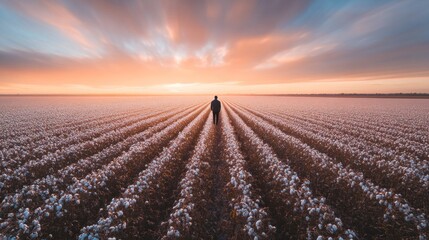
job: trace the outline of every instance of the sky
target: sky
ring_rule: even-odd
[[[0,0],[0,94],[222,94],[355,93],[389,93],[408,92],[429,93],[429,0],[405,0],[401,1],[369,0],[338,1],[330,0],[244,0],[240,1],[222,0],[215,1],[193,0],[126,0]]]

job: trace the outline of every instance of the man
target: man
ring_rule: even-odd
[[[217,125],[218,121],[219,113],[221,109],[221,104],[219,100],[216,99],[219,97],[215,96],[214,98],[215,98],[211,103],[211,109],[213,113],[213,123]]]

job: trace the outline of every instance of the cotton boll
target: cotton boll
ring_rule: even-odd
[[[23,215],[26,220],[29,216],[30,215],[29,210],[30,209],[26,208],[23,214]]]
[[[258,230],[262,227],[262,222],[263,221],[259,220],[256,222],[256,226]]]

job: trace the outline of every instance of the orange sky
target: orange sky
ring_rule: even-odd
[[[111,1],[12,1],[0,3],[0,94],[89,94],[93,93],[146,94],[179,94],[190,93],[217,94],[236,93],[247,94],[318,93],[350,93],[429,92],[429,20],[429,1],[344,1],[334,3],[325,1],[274,1],[270,2],[253,0],[243,1]]]

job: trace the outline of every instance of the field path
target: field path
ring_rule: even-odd
[[[225,174],[227,167],[225,162],[223,159],[223,150],[222,133],[223,129],[222,127],[222,118],[220,118],[218,125],[213,127],[215,136],[214,141],[214,147],[211,158],[209,163],[212,167],[212,171],[210,175],[212,183],[212,186],[210,190],[210,198],[211,206],[209,206],[210,210],[211,218],[210,222],[208,222],[209,227],[213,233],[214,239],[218,239],[223,240],[227,239],[227,236],[225,227],[225,220],[229,218],[228,205],[228,201],[225,195],[224,188],[226,184],[227,178]]]

